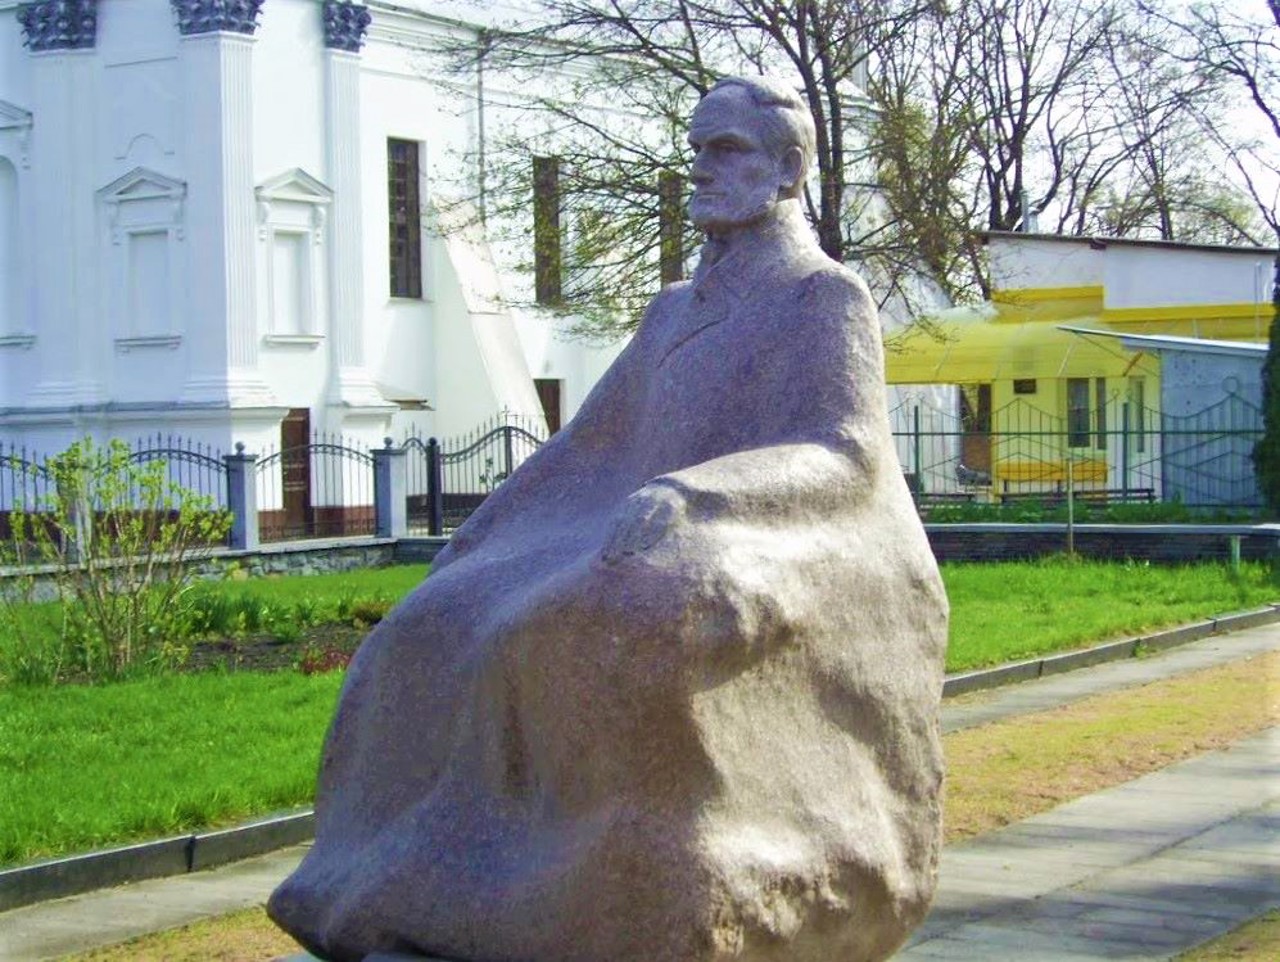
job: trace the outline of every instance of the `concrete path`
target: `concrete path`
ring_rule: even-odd
[[[949,847],[943,855],[940,891],[930,918],[895,960],[955,960],[1162,959],[1224,931],[1280,903],[1280,732],[1279,728],[1222,751],[1204,755],[1118,787],[1079,799],[995,833]],[[0,961],[21,962],[50,959],[264,902],[269,892],[298,863],[303,846],[206,872],[150,881],[0,913]],[[1141,684],[1280,648],[1280,626],[1266,626],[1208,639],[1144,659],[1102,665],[949,702],[944,708],[944,728],[952,730],[1052,707],[1094,694]]]
[[[1167,959],[1280,904],[1280,728],[1130,782],[1065,804],[1000,831],[946,848],[942,861],[940,890],[930,917],[894,961],[1024,959],[1039,962],[1094,959]]]
[[[1142,685],[1181,674],[1211,667],[1246,657],[1280,649],[1280,625],[1272,624],[1214,636],[1150,656],[1117,661],[982,692],[957,697],[944,703],[942,723],[944,731],[949,732],[1072,703],[1090,696]]]

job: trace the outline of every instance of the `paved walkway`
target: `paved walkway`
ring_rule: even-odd
[[[931,917],[895,959],[899,962],[942,959],[973,960],[1164,959],[1280,904],[1280,728],[1223,750],[1200,756],[1121,786],[1082,798],[1000,831],[947,848],[943,856],[940,888]],[[50,959],[260,903],[297,862],[304,849],[297,847],[207,872],[156,880],[0,913],[0,961],[21,962]],[[1148,658],[1103,665],[949,702],[944,708],[944,729],[956,730],[1280,648],[1280,626],[1266,626],[1208,639]]]
[[[1279,727],[1218,752],[1206,754],[1114,788],[1081,798],[1002,830],[945,849],[939,891],[930,917],[895,961],[1024,959],[1039,962],[1094,959],[1167,959],[1280,904],[1280,731]]]

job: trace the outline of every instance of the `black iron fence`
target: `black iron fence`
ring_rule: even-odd
[[[227,506],[227,468],[221,452],[209,445],[175,436],[157,434],[137,438],[128,444],[124,461],[130,465],[162,464],[169,491],[178,496],[192,495],[207,499],[216,509]],[[13,511],[35,514],[49,512],[58,493],[56,461],[60,456],[9,443],[0,443],[0,538],[9,538],[12,533],[10,518]],[[136,489],[139,479],[134,478],[133,500],[140,505],[148,500]],[[94,485],[89,492],[91,500],[106,490]],[[108,458],[108,449],[98,448],[95,458]],[[91,501],[89,507],[100,510],[106,506]]]
[[[409,527],[433,534],[439,534],[457,527],[478,507],[480,503],[547,439],[545,424],[505,412],[465,434],[440,441],[411,436],[403,444],[407,457],[407,510]]]
[[[901,467],[923,514],[945,505],[1005,505],[1036,501],[1050,507],[1067,501],[1100,504],[1172,502],[1189,508],[1257,510],[1262,504],[1250,453],[1263,432],[1261,410],[1240,396],[1230,395],[1200,410],[1186,413],[1157,411],[1118,397],[1108,400],[1104,416],[1059,418],[1019,399],[979,419],[922,399],[907,400],[889,413]],[[416,531],[442,535],[457,526],[547,439],[544,425],[503,414],[470,432],[441,441],[413,436],[375,451],[338,436],[317,434],[309,444],[261,453],[224,455],[212,447],[169,436],[140,437],[129,446],[131,463],[163,462],[170,481],[237,515],[230,542],[239,548],[270,540]],[[10,536],[9,513],[40,510],[57,491],[50,455],[0,442],[0,537]]]
[[[336,435],[316,434],[308,444],[268,450],[255,461],[259,539],[269,541],[372,534],[375,529],[373,454],[368,448]]]
[[[1250,453],[1263,432],[1261,409],[1239,396],[1229,395],[1201,410],[1185,413],[1158,411],[1118,397],[1084,416],[1057,417],[1019,399],[981,419],[961,416],[923,401],[907,401],[890,411],[891,426],[904,474],[921,509],[960,503],[1004,504],[1037,501],[1047,504],[1064,501],[1069,491],[1079,501],[1098,503],[1171,502],[1195,509],[1255,509],[1262,505]]]

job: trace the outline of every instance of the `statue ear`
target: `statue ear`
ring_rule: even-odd
[[[789,147],[781,159],[779,167],[780,175],[780,194],[789,194],[797,190],[805,175],[803,151],[796,145]]]

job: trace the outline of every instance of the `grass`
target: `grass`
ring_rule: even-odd
[[[1280,722],[1280,654],[1268,654],[1125,691],[1096,696],[1067,706],[949,735],[944,739],[949,771],[945,811],[947,841],[955,841],[1022,819],[1068,800],[1118,784],[1190,756],[1224,745]],[[76,956],[68,962],[185,962],[211,958],[220,962],[263,962],[297,950],[291,939],[278,932],[260,907]],[[1280,959],[1280,913],[1273,913],[1182,957],[1187,962]]]
[[[153,838],[236,821],[252,815],[310,804],[322,738],[333,711],[341,678],[338,673],[306,675],[287,673],[196,674],[149,678],[103,686],[0,687],[0,865],[145,838]]]
[[[1280,910],[1276,910],[1248,922],[1239,928],[1177,957],[1178,962],[1273,962],[1280,957]]]
[[[951,636],[947,660],[947,671],[969,670],[1064,650],[1111,638],[1123,637],[1232,611],[1259,607],[1280,598],[1280,581],[1268,566],[1255,563],[1242,565],[1239,573],[1220,563],[1180,567],[1058,559],[1006,564],[948,564],[941,567],[951,604]]]
[[[1058,709],[1017,717],[1000,723],[952,733],[945,738],[948,773],[946,808],[947,841],[954,841],[992,830],[1050,809],[1067,800],[1136,778],[1197,754],[1224,747],[1234,741],[1280,723],[1280,653],[1269,653],[1128,690],[1095,696]]]
[[[301,952],[301,947],[270,920],[262,907],[255,907],[221,917],[206,919],[178,928],[130,940],[121,944],[76,955],[65,962],[194,962],[265,962]]]
[[[168,675],[100,686],[73,685],[42,689],[0,685],[0,865],[224,823],[310,802],[321,740],[332,713],[340,675],[242,672]],[[943,568],[953,607],[950,671],[997,663],[1235,609],[1253,607],[1280,596],[1268,568],[1247,564],[1237,576],[1224,566],[1170,568],[1060,561],[1005,565],[948,565]],[[286,609],[303,603],[336,612],[345,599],[397,599],[422,580],[423,565],[337,575],[222,582],[202,590]]]

